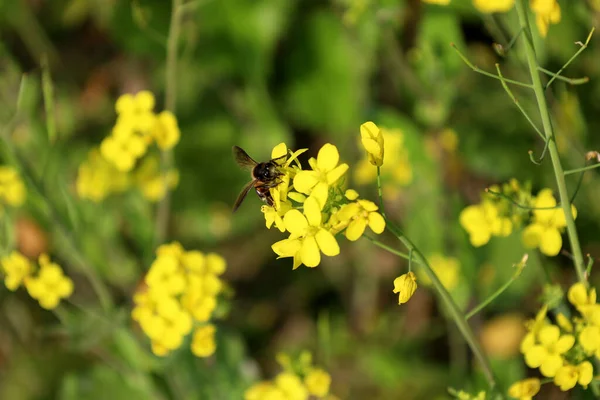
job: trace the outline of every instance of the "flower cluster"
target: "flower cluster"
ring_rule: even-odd
[[[282,143],[273,149],[272,158],[281,160],[278,169],[281,174],[278,185],[270,190],[274,206],[263,205],[261,209],[265,217],[267,228],[276,227],[282,232],[289,232],[289,238],[273,243],[272,248],[279,258],[292,257],[294,270],[303,264],[310,268],[320,264],[322,254],[329,256],[339,255],[340,249],[335,235],[342,233],[351,241],[356,240],[362,236],[367,226],[378,235],[385,229],[385,221],[377,211],[378,207],[371,201],[360,199],[356,190],[342,190],[342,178],[349,168],[347,164],[339,162],[339,152],[335,145],[327,143],[319,151],[317,157],[309,160],[310,169],[304,170],[296,157],[307,149],[294,152],[288,150],[286,145]]]
[[[557,0],[530,0],[530,5],[531,9],[535,15],[537,27],[542,37],[546,37],[548,30],[550,24],[558,24],[561,19],[561,10]],[[473,0],[473,4],[476,9],[483,13],[490,13],[507,12],[511,10],[515,4],[515,0]],[[451,0],[423,0],[423,2],[441,5],[448,5]]]
[[[13,251],[10,255],[1,259],[2,271],[4,275],[4,282],[6,287],[11,291],[15,291],[23,284],[26,288],[30,296],[38,301],[41,307],[48,309],[55,309],[62,299],[67,298],[72,294],[74,288],[72,280],[64,274],[62,269],[58,264],[51,262],[47,254],[41,254],[38,260],[39,268],[19,252]]]
[[[552,379],[553,383],[563,391],[567,391],[579,384],[586,389],[593,377],[593,364],[594,358],[600,358],[600,305],[596,301],[596,292],[594,288],[588,289],[581,283],[576,283],[569,289],[567,298],[577,312],[569,318],[560,312],[556,314],[555,324],[547,319],[548,307],[544,306],[538,313],[535,319],[527,324],[527,333],[521,343],[521,351],[524,355],[525,363],[532,368],[537,368],[544,377]],[[521,398],[530,398],[539,391],[540,381],[536,378],[515,383],[509,392],[511,396]]]
[[[324,370],[312,365],[312,356],[307,352],[303,352],[295,363],[288,355],[282,354],[277,355],[277,360],[284,370],[271,380],[263,381],[255,384],[245,391],[244,400],[261,400],[265,399],[274,400],[300,400],[317,399],[336,400],[337,398],[329,393],[331,381],[330,375]]]
[[[0,166],[0,216],[3,214],[5,205],[13,207],[21,206],[24,203],[26,195],[25,185],[20,178],[17,172],[14,168],[6,166]]]
[[[529,186],[523,187],[514,179],[500,188],[493,186],[484,193],[480,204],[468,206],[460,213],[459,220],[461,225],[469,234],[471,244],[476,247],[482,246],[489,242],[491,236],[508,236],[515,230],[525,225],[522,234],[522,239],[525,246],[529,248],[539,248],[542,253],[549,256],[556,256],[562,247],[562,239],[561,234],[567,225],[563,209],[559,207],[550,189],[541,189],[536,196],[532,196]],[[576,219],[577,211],[575,206],[571,205],[572,216]]]
[[[163,198],[167,190],[175,188],[179,180],[176,170],[160,171],[157,151],[150,152],[150,146],[154,143],[160,151],[171,150],[179,141],[180,133],[175,116],[169,111],[163,111],[158,114],[154,113],[155,98],[149,91],[141,91],[135,95],[125,94],[119,97],[116,103],[117,119],[112,131],[102,142],[98,149],[92,149],[89,153],[87,159],[80,165],[76,184],[79,197],[98,202],[112,194],[122,192],[132,187],[137,187],[148,200],[157,201]]]
[[[160,246],[157,250],[157,256],[145,277],[143,287],[134,294],[135,307],[132,312],[132,318],[137,321],[144,332],[151,340],[154,354],[164,356],[181,346],[184,337],[194,329],[191,347],[193,353],[199,357],[207,357],[213,354],[216,349],[215,336],[216,327],[209,322],[217,305],[217,297],[223,288],[223,283],[219,277],[225,271],[226,263],[222,257],[214,253],[204,254],[198,251],[186,251],[177,241],[170,244]]]
[[[460,262],[457,258],[451,257],[446,257],[437,253],[428,257],[429,264],[442,284],[447,290],[451,291],[458,286],[461,267]],[[430,285],[431,281],[426,274],[419,274],[419,278],[423,283],[425,285]]]
[[[366,122],[361,127],[361,144],[367,151],[367,156],[358,162],[353,175],[354,182],[359,185],[362,185],[374,182],[377,176],[377,170],[371,165],[378,165],[376,160],[379,159],[383,160],[383,145],[385,139],[386,163],[390,167],[381,170],[381,178],[384,183],[390,183],[384,187],[384,194],[392,198],[398,197],[399,193],[399,187],[403,187],[408,185],[412,182],[413,176],[412,166],[409,161],[408,152],[404,144],[404,133],[399,129],[388,129],[383,127],[379,128],[372,122]]]

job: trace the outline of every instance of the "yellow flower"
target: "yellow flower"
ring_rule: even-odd
[[[383,164],[384,152],[384,138],[383,134],[376,124],[371,121],[363,123],[360,127],[361,140],[363,146],[367,152],[368,158],[370,163],[376,166],[380,166]]]
[[[292,373],[288,372],[282,372],[274,380],[276,385],[284,394],[286,399],[291,400],[307,400],[309,395],[308,391],[301,381],[299,377]]]
[[[532,205],[536,208],[547,208],[545,209],[535,209],[533,212],[533,222],[525,228],[522,235],[525,246],[531,248],[539,247],[540,251],[544,254],[550,256],[554,256],[558,254],[562,246],[561,232],[566,226],[566,220],[562,208],[548,209],[556,206],[556,201],[550,189],[543,189],[538,194]],[[572,204],[571,208],[574,219],[576,216],[576,209]]]
[[[338,255],[340,251],[339,246],[334,236],[322,226],[321,206],[319,204],[318,200],[313,197],[308,197],[304,203],[304,214],[295,209],[291,210],[284,215],[284,223],[286,228],[290,233],[290,237],[275,243],[272,246],[273,251],[281,258],[288,257],[293,257],[293,268],[295,269],[303,263],[308,267],[314,267],[319,264],[321,258],[320,253],[330,256]]]
[[[1,211],[2,203],[15,207],[21,206],[24,203],[26,195],[25,185],[20,178],[17,172],[14,168],[6,166],[0,166],[0,213]]]
[[[121,95],[117,100],[115,107],[118,114],[119,114],[118,123],[126,118],[131,124],[131,128],[141,133],[147,134],[156,122],[156,118],[153,112],[155,101],[154,97],[152,93],[144,90],[139,92],[135,95],[127,94]]]
[[[559,369],[563,365],[564,361],[562,355],[572,348],[575,342],[573,335],[567,334],[561,335],[558,326],[548,325],[543,327],[539,330],[538,337],[540,344],[532,345],[525,353],[525,358],[526,364],[530,367],[535,368],[539,367],[542,374],[547,377],[554,377]]]
[[[589,325],[583,328],[578,337],[580,345],[587,354],[591,355],[597,352],[600,354],[600,326]]]
[[[334,145],[327,143],[319,151],[317,159],[311,158],[309,161],[312,170],[303,170],[298,172],[293,179],[293,183],[295,190],[302,193],[309,194],[314,190],[326,190],[332,185],[337,182],[348,169],[348,165],[344,163],[339,165],[339,154],[338,149]]]
[[[167,150],[171,149],[179,142],[180,136],[180,131],[177,122],[177,120],[173,113],[169,111],[163,111],[157,116],[157,120],[152,132],[154,138],[158,147],[162,150]]]
[[[166,295],[176,295],[182,293],[186,287],[186,280],[183,272],[179,267],[179,262],[175,257],[168,255],[158,256],[152,264],[145,278],[145,281],[147,285],[155,289],[160,288]]]
[[[500,216],[497,205],[490,201],[485,200],[481,203],[476,205],[471,205],[462,210],[459,217],[459,221],[461,225],[469,234],[470,241],[473,246],[478,247],[482,246],[489,242],[492,235],[499,236],[507,236],[512,232],[513,226],[512,221],[508,218]]]
[[[31,275],[33,268],[30,261],[23,255],[17,251],[13,251],[9,256],[2,258],[1,262],[3,271],[5,275],[4,281],[5,285],[9,290],[14,291],[20,286],[23,281]]]
[[[508,392],[509,396],[516,398],[520,400],[531,400],[539,391],[541,387],[541,381],[537,378],[529,378],[516,382],[509,387]]]
[[[337,218],[342,222],[347,222],[347,227],[345,233],[346,238],[351,241],[357,241],[362,235],[368,225],[375,234],[381,234],[385,228],[385,221],[381,214],[377,213],[378,208],[376,204],[367,200],[357,200],[357,201],[343,205],[337,214]]]
[[[268,381],[263,381],[265,382],[260,382],[250,387],[244,394],[244,400],[287,400],[285,393],[280,389],[272,383]]]
[[[477,10],[483,13],[487,13],[506,12],[510,10],[514,6],[515,0],[473,0],[474,5]]]
[[[160,169],[160,164],[158,158],[149,156],[144,158],[141,164],[137,169],[133,178],[135,185],[139,187],[144,197],[149,200],[155,202],[160,201],[165,195],[167,191],[176,188],[179,182],[179,175],[176,169],[172,169],[163,174]]]
[[[593,366],[589,361],[585,361],[576,366],[568,364],[561,367],[557,372],[554,378],[554,383],[563,391],[567,391],[573,388],[578,383],[586,389],[593,377]]]
[[[196,356],[201,357],[208,357],[215,353],[216,347],[215,337],[214,339],[216,329],[214,325],[207,325],[202,327],[197,328],[194,333],[191,346],[192,351]]]
[[[421,0],[425,3],[441,5],[448,5],[450,2],[450,0]]]
[[[398,277],[394,280],[394,288],[393,293],[399,293],[399,304],[403,304],[407,302],[412,296],[417,289],[416,276],[413,272],[409,272],[406,274],[404,274]]]
[[[570,287],[568,291],[567,295],[569,302],[575,306],[579,310],[585,309],[590,306],[596,304],[597,296],[595,288],[586,289],[585,285],[581,282],[577,282]]]
[[[319,368],[315,368],[310,370],[304,379],[304,382],[310,394],[319,397],[325,397],[328,393],[331,382],[331,378],[329,374],[325,371]]]
[[[125,173],[117,169],[114,164],[102,157],[98,149],[94,148],[89,152],[86,160],[79,166],[76,184],[77,193],[80,198],[89,199],[95,202],[99,202],[103,200],[112,193],[122,192],[128,188],[130,184],[129,176]]]
[[[41,254],[39,260],[40,268],[36,277],[25,277],[25,285],[31,297],[35,298],[44,309],[52,309],[57,306],[61,299],[69,297],[73,291],[73,283],[70,278],[66,277],[58,264],[50,262],[49,257],[45,254]]]
[[[561,19],[561,10],[557,0],[531,0],[530,5],[532,10],[536,16],[536,23],[541,36],[546,37],[549,25],[559,23]]]
[[[100,150],[103,157],[117,167],[117,169],[124,172],[129,171],[133,168],[135,163],[140,157],[144,155],[147,149],[147,142],[144,138],[133,131],[132,120],[127,120],[124,122],[118,122],[113,129],[111,135],[105,138],[100,145]]]
[[[283,217],[286,213],[292,209],[292,205],[290,201],[281,202],[277,209],[273,207],[265,205],[261,205],[261,212],[264,214],[266,226],[269,230],[274,224],[281,232],[285,232],[285,226],[284,222]]]
[[[458,259],[451,257],[445,257],[440,254],[433,254],[428,258],[432,269],[446,289],[451,290],[457,286],[460,274],[460,262]],[[431,281],[426,274],[420,274],[421,281],[426,285],[430,285]]]

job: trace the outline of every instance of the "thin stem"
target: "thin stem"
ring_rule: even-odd
[[[456,51],[462,60],[474,71],[483,75],[499,80],[516,85],[532,89],[534,87],[530,84],[525,83],[509,79],[502,79],[498,76],[494,74],[485,71],[476,66],[469,61],[458,49],[454,43],[451,43],[451,45]]]
[[[538,70],[548,75],[553,77],[553,79],[557,79],[568,83],[572,85],[577,85],[584,84],[588,82],[589,82],[589,77],[577,78],[568,78],[541,67],[538,67]],[[549,86],[549,83],[545,86],[546,90]]]
[[[510,202],[517,207],[522,209],[529,210],[550,210],[560,208],[560,205],[559,205],[552,207],[536,207],[526,206],[519,203],[515,200],[508,196],[500,192],[496,192],[486,187],[485,192],[504,199]]]
[[[499,296],[517,279],[518,275],[515,274],[503,285],[485,300],[481,303],[475,307],[464,316],[468,320],[479,312],[492,302]]]
[[[533,151],[531,150],[528,152],[531,162],[537,165],[541,165],[542,162],[547,152],[548,148],[548,141],[545,140],[545,138],[544,137],[545,142],[545,144],[541,155],[540,156],[539,161],[536,161],[533,154]]]
[[[397,250],[367,235],[363,235],[363,238],[364,237],[370,241],[375,245],[389,252],[407,260],[411,260],[411,255],[409,254],[404,253]]]
[[[563,174],[565,176],[572,174],[589,170],[597,168],[600,168],[600,163],[596,164],[580,168],[568,170],[564,171]]]
[[[377,165],[377,183],[378,191],[379,203],[379,207],[381,211],[381,214],[385,216],[385,212],[384,208],[383,197],[381,179],[381,167]]]
[[[176,111],[177,71],[177,62],[178,44],[181,27],[181,15],[180,8],[182,5],[182,0],[172,0],[172,4],[170,24],[167,46],[166,67],[165,108],[170,111],[175,115]],[[154,245],[157,246],[163,242],[165,238],[169,220],[170,208],[170,192],[168,188],[167,176],[168,172],[172,165],[173,161],[172,150],[166,150],[161,152],[161,171],[163,176],[164,196],[159,203],[156,216],[156,227]]]
[[[503,76],[501,72],[500,67],[497,62],[495,65],[502,85],[505,90],[509,96],[513,101],[517,107],[521,112],[534,129],[542,139],[542,140],[546,141],[544,134],[540,130],[535,124],[531,118],[523,108],[518,101],[506,83],[506,79]]]
[[[520,24],[524,29],[526,34],[523,37],[525,52],[535,94],[543,126],[557,184],[561,205],[564,211],[568,235],[574,258],[574,265],[579,279],[587,288],[588,284],[584,274],[584,266],[583,257],[578,236],[573,217],[567,189],[559,154],[555,140],[548,107],[546,103],[543,86],[538,71],[538,64],[535,52],[531,38],[531,31],[527,14],[526,4],[524,0],[517,0],[517,11]]]
[[[454,301],[433,270],[425,257],[412,241],[408,238],[390,221],[386,220],[388,229],[410,250],[414,253],[416,259],[421,265],[425,273],[429,278],[444,304],[445,304],[450,315],[467,343],[473,352],[476,358],[479,362],[488,383],[491,388],[495,387],[496,383],[490,364],[487,358],[476,339],[462,312]]]
[[[550,87],[554,80],[558,78],[564,69],[566,69],[575,58],[579,56],[580,53],[584,51],[589,43],[594,32],[595,28],[592,28],[587,38],[585,43],[578,42],[576,43],[580,45],[580,49],[565,63],[553,77],[546,85],[546,88]],[[521,15],[519,15],[520,20],[521,19]],[[520,10],[519,13],[521,12]]]

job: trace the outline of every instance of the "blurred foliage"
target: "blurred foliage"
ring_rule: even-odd
[[[100,204],[75,200],[74,182],[80,162],[110,131],[115,119],[114,103],[118,95],[146,89],[154,93],[161,109],[164,105],[166,47],[171,14],[169,1],[37,0],[0,0],[0,125],[37,180],[28,183],[28,204],[2,216],[2,251],[15,246],[32,258],[49,250],[75,282],[74,299],[53,313],[44,312],[23,292],[12,293],[0,287],[0,399],[234,399],[261,376],[273,376],[275,353],[309,349],[332,376],[332,392],[344,399],[446,399],[448,385],[472,391],[486,388],[481,375],[432,291],[420,287],[411,301],[399,308],[392,292],[392,279],[406,269],[407,263],[362,242],[342,244],[342,253],[314,269],[291,270],[289,262],[276,260],[270,246],[279,236],[265,228],[257,197],[251,194],[235,216],[229,210],[248,176],[237,168],[231,156],[231,145],[239,145],[257,160],[267,160],[272,146],[285,141],[290,148],[308,147],[312,157],[323,143],[334,142],[351,169],[363,155],[358,145],[358,126],[368,120],[402,132],[413,172],[413,182],[387,199],[387,210],[426,254],[440,253],[460,259],[460,283],[453,295],[468,310],[506,283],[524,252],[519,232],[473,249],[457,218],[464,206],[476,203],[483,188],[512,179],[532,182],[535,191],[555,184],[548,157],[540,166],[530,163],[528,150],[541,155],[542,144],[497,81],[473,73],[450,47],[451,41],[479,67],[490,72],[498,62],[507,78],[528,81],[524,56],[518,45],[502,57],[493,51],[493,43],[507,44],[518,29],[514,10],[504,15],[479,15],[469,0],[455,0],[447,7],[423,4],[418,0],[263,0],[191,1],[182,13],[177,72],[177,115],[182,136],[173,156],[181,181],[172,195],[172,216],[167,236],[189,248],[221,253],[229,263],[225,276],[233,296],[219,313],[217,354],[208,360],[196,359],[185,346],[165,360],[152,355],[145,337],[131,320],[132,295],[153,257],[155,207],[136,193],[115,196]],[[516,344],[506,349],[505,336],[493,335],[499,329],[518,330],[520,325],[496,321],[507,313],[521,322],[536,312],[544,282],[558,282],[565,287],[575,279],[567,252],[552,259],[530,251],[529,262],[520,279],[472,320],[504,388],[527,374]],[[567,69],[566,76],[591,78],[589,83],[577,87],[556,80],[547,92],[565,168],[583,167],[585,151],[600,148],[600,79],[598,41],[594,38],[585,52]],[[534,37],[540,61],[549,70],[559,70],[600,19],[594,1],[562,2],[562,22],[551,27],[547,38]],[[575,202],[579,212],[577,223],[584,251],[597,258],[600,250],[600,204],[597,172],[586,172]],[[56,141],[49,140],[41,84],[41,60],[47,58],[53,86]],[[116,307],[108,315],[99,307],[82,266],[82,256],[108,286]],[[440,135],[448,127],[458,134],[458,147],[452,152],[444,148]],[[527,111],[536,109],[532,94],[515,86],[514,93]],[[364,197],[376,200],[375,184],[359,188]],[[578,181],[575,174],[567,181],[572,194]],[[2,151],[3,164],[14,162]]]

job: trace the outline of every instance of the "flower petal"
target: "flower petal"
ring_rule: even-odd
[[[327,175],[327,182],[330,186],[336,182],[345,174],[349,167],[348,165],[344,163],[338,166],[334,169],[328,172]]]
[[[297,252],[298,253],[301,247],[301,241],[297,239],[284,239],[275,243],[271,246],[273,251],[281,258],[294,256]]]
[[[318,174],[314,171],[300,171],[295,175],[293,182],[294,189],[299,192],[307,194],[310,194],[311,189],[317,184],[318,180]]]
[[[328,231],[324,229],[320,229],[315,236],[316,241],[320,249],[325,255],[330,256],[335,256],[340,253],[340,249],[338,244],[334,236]]]
[[[308,226],[308,222],[305,216],[298,210],[292,209],[285,214],[284,219],[284,223],[287,230],[291,233],[302,235]]]
[[[280,143],[272,149],[271,157],[272,159],[276,159],[285,156],[287,153],[287,148],[286,144],[284,142]]]
[[[321,225],[321,207],[319,203],[316,198],[311,195],[305,200],[304,205],[304,214],[309,225],[316,227]]]
[[[316,267],[320,262],[320,252],[315,237],[309,236],[302,241],[302,246],[300,252],[301,261],[308,267]]]
[[[557,229],[546,229],[542,234],[540,242],[540,251],[544,254],[550,256],[555,256],[559,253],[562,246],[562,239],[560,234]]]
[[[385,228],[386,223],[382,215],[376,212],[371,212],[368,216],[368,224],[370,228],[374,233],[378,234],[382,233]]]
[[[339,161],[339,153],[337,147],[329,143],[327,143],[320,149],[317,158],[317,166],[320,172],[329,172],[335,168]]]
[[[356,218],[350,222],[345,232],[346,238],[351,241],[355,241],[359,239],[362,235],[367,225],[367,221],[363,218]]]

